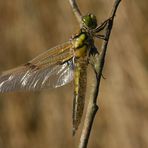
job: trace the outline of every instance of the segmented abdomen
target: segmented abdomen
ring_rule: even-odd
[[[86,85],[87,79],[87,65],[86,60],[84,61],[85,60],[81,61],[79,60],[75,62],[74,80],[74,92],[73,109],[73,135],[74,135],[76,130],[77,130],[79,125],[81,121],[82,116],[85,102]]]

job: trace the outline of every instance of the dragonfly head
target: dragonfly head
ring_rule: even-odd
[[[89,29],[95,29],[97,26],[97,20],[95,15],[91,14],[88,14],[82,17],[82,23],[84,26],[85,27]]]

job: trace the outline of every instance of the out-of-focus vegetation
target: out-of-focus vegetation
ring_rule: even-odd
[[[106,59],[105,68],[103,74],[106,78],[101,84],[101,89],[98,103],[100,107],[100,109],[96,116],[89,143],[89,148],[144,148],[148,147],[148,57],[148,31],[147,27],[148,21],[148,17],[147,0],[136,1],[129,1],[123,0],[118,10],[110,40]],[[72,110],[73,88],[72,83],[61,88],[50,90],[43,90],[39,92],[22,92],[4,94],[0,94],[0,148],[63,148],[67,147],[72,148],[77,147],[77,143],[79,142],[80,128],[75,137],[72,137],[72,120],[71,118]],[[79,29],[79,27],[70,7],[68,0],[37,0],[33,1],[27,0],[2,0],[0,4],[0,71],[9,69],[24,63],[49,48],[63,42],[67,41],[72,34]],[[100,22],[106,19],[112,7],[113,1],[95,0],[78,0],[81,10],[84,14],[90,12],[95,14]],[[91,72],[89,72],[88,89],[90,88]],[[99,48],[100,43],[96,42]]]

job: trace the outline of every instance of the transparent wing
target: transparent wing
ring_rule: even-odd
[[[73,53],[71,49],[72,46],[70,42],[68,42],[53,48],[40,55],[26,64],[17,68],[4,72],[0,77],[0,92],[6,92],[20,90],[38,90],[46,87],[50,87],[54,88],[62,86],[70,82],[73,78],[73,66],[74,64],[72,59],[73,57]]]

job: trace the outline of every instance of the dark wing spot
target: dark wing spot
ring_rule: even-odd
[[[39,68],[39,67],[33,64],[28,62],[28,64],[27,62],[24,66],[28,67],[33,70],[38,70]]]

